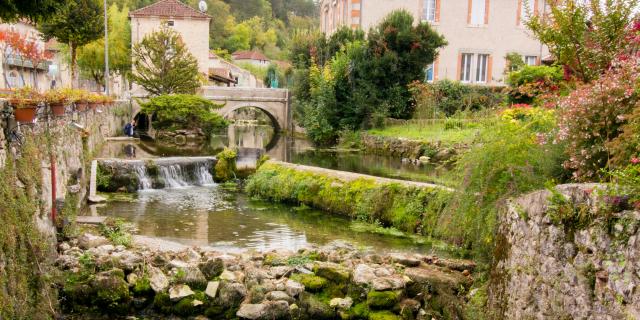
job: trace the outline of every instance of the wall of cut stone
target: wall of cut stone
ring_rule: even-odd
[[[496,319],[640,319],[640,313],[640,231],[640,211],[624,210],[624,197],[612,196],[603,191],[604,186],[593,184],[569,184],[556,187],[557,193],[546,190],[531,193],[514,200],[499,218],[496,239],[496,248],[489,289],[489,305]]]
[[[8,152],[20,157],[22,146],[29,141],[37,142],[40,152],[39,157],[41,164],[40,170],[42,174],[41,210],[36,216],[36,220],[40,229],[51,236],[55,234],[50,214],[53,203],[52,198],[51,159],[55,159],[56,185],[56,195],[58,207],[71,195],[76,195],[73,199],[77,201],[77,208],[81,205],[88,192],[89,172],[90,161],[99,151],[107,137],[121,135],[123,127],[131,116],[131,104],[127,101],[120,101],[111,107],[101,108],[96,111],[89,110],[83,113],[69,113],[63,117],[49,118],[45,115],[40,115],[34,124],[22,125],[18,126],[11,118],[0,119],[0,170],[5,164]]]

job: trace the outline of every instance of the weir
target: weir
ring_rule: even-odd
[[[171,157],[169,158],[157,158],[136,160],[114,159],[99,159],[98,163],[103,173],[112,176],[111,181],[116,181],[125,186],[129,186],[128,191],[184,187],[191,186],[204,186],[214,184],[213,175],[213,169],[217,161],[216,157]],[[91,186],[96,185],[93,180]]]

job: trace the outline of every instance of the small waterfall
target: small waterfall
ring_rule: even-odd
[[[159,171],[160,177],[165,181],[165,187],[172,188],[184,187],[189,186],[188,179],[184,174],[181,166],[177,164],[172,164],[174,165],[162,166],[159,167]]]
[[[142,190],[151,189],[152,187],[152,181],[148,174],[147,173],[146,167],[143,165],[135,165],[134,168],[136,174],[139,181],[139,188]]]
[[[183,163],[177,162],[166,162],[158,161],[154,163],[156,169],[147,168],[147,165],[143,163],[133,165],[132,168],[139,181],[139,190],[157,189],[164,188],[179,188],[197,185],[198,186],[203,186],[215,184],[213,177],[209,170],[212,166],[212,161],[187,162]]]

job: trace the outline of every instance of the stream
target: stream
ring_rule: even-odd
[[[137,172],[143,187],[131,198],[118,197],[97,208],[96,214],[122,218],[135,224],[141,235],[160,238],[187,245],[206,246],[215,249],[228,251],[288,249],[295,250],[315,245],[323,245],[336,240],[349,242],[360,248],[384,252],[408,251],[426,254],[449,255],[423,238],[396,233],[317,210],[289,205],[268,203],[254,200],[237,190],[235,186],[214,184],[206,177],[190,182],[180,177],[190,175],[178,168],[160,167],[162,177],[167,183],[164,189],[153,189],[145,179],[144,172]],[[306,140],[275,135],[270,126],[230,126],[228,134],[214,137],[205,145],[168,146],[146,141],[110,141],[104,149],[101,157],[137,159],[182,156],[213,156],[225,146],[234,146],[246,151],[258,150],[254,152],[240,152],[249,160],[240,158],[238,162],[253,161],[264,151],[272,159],[302,164],[393,178],[428,181],[439,174],[438,169],[432,167],[411,165],[390,157],[367,155],[354,151],[317,150]]]

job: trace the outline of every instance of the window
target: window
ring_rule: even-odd
[[[471,6],[469,16],[470,14],[470,19],[469,24],[474,25],[482,25],[487,23],[486,18],[486,14],[487,4],[489,0],[471,0],[470,2]]]
[[[480,83],[485,83],[487,82],[488,72],[488,65],[489,55],[487,54],[478,54],[477,56],[476,67],[476,71],[475,82]]]
[[[471,75],[473,58],[474,54],[466,53],[461,55],[461,59],[460,66],[461,64],[460,74],[460,81],[465,82],[471,82]]]
[[[533,66],[537,65],[538,57],[536,56],[525,56],[525,60],[524,61],[526,65]]]
[[[167,22],[167,26],[174,26],[174,21],[170,20],[168,21]]]
[[[434,63],[429,64],[425,70],[425,82],[433,82],[434,80]]]
[[[424,9],[423,16],[423,20],[431,22],[435,22],[436,20],[436,1],[438,0],[424,0],[423,3]]]
[[[484,54],[464,53],[460,55],[460,64],[459,79],[461,82],[472,83],[485,83],[490,82],[491,76],[491,59],[489,54]]]
[[[21,88],[22,86],[22,82],[18,75],[18,73],[14,71],[13,71],[9,73],[8,78],[8,83],[10,88]]]
[[[527,18],[534,14],[535,14],[535,0],[519,0],[520,4],[518,16],[518,23],[523,25],[525,21],[526,23]]]

